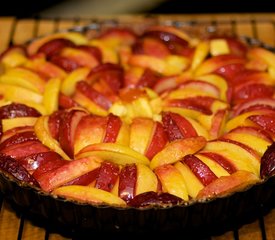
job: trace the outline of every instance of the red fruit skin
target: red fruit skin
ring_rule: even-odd
[[[75,131],[82,117],[86,116],[87,114],[86,112],[77,110],[72,110],[69,112],[65,112],[62,116],[59,129],[59,141],[60,145],[65,152],[67,153],[70,158],[74,158],[74,141]]]
[[[25,46],[21,45],[15,45],[11,46],[5,50],[0,54],[0,61],[8,54],[11,52],[17,52],[22,53],[25,57],[27,54],[27,52]]]
[[[77,178],[70,181],[65,184],[64,185],[64,186],[73,185],[79,185],[86,186],[92,183],[97,177],[99,173],[99,168],[96,169],[85,174],[80,176],[80,177]]]
[[[38,141],[38,139],[34,132],[35,131],[26,131],[22,132],[19,132],[15,134],[1,143],[0,146],[0,151],[4,149],[9,147],[13,147],[17,144],[18,144],[30,141]]]
[[[137,168],[135,164],[128,164],[130,165],[125,165],[121,170],[120,174],[119,175],[119,188],[118,186],[119,197],[123,199],[123,200],[127,202],[131,200],[135,196],[135,192],[137,177]]]
[[[31,174],[37,169],[44,164],[53,160],[60,159],[61,159],[61,156],[55,152],[51,151],[46,152],[36,153],[17,159],[18,162]]]
[[[92,69],[86,78],[86,81],[90,83],[92,85],[96,82],[100,80],[102,80],[107,83],[107,84],[113,92],[117,94],[120,88],[122,87],[123,83],[124,75],[124,71],[121,66],[117,64],[109,63],[105,63],[97,66]]]
[[[58,55],[53,55],[55,56],[51,57],[50,61],[54,64],[63,69],[67,72],[69,73],[78,68],[81,67],[77,62],[70,58]]]
[[[17,160],[10,156],[0,153],[0,169],[5,172],[21,182],[27,183],[34,186],[39,187],[39,185],[35,178],[32,177],[28,172]]]
[[[215,100],[215,98],[204,96],[198,96],[196,97],[192,97],[181,99],[173,99],[169,100],[168,105],[168,106],[175,107],[180,107],[198,111],[202,113],[207,115],[211,115],[212,114],[211,107],[213,103]]]
[[[50,133],[53,138],[57,140],[59,139],[59,132],[61,119],[63,118],[64,112],[65,111],[55,111],[54,113],[49,116],[48,124],[49,130]]]
[[[0,108],[0,119],[10,119],[18,117],[38,117],[42,115],[35,109],[24,104],[18,103],[10,103],[12,104],[5,105],[1,107]]]
[[[275,136],[275,111],[274,114],[266,115],[257,115],[249,116],[248,119],[259,126],[264,130],[270,133],[271,133],[272,136]]]
[[[168,138],[163,126],[160,122],[156,122],[155,124],[156,124],[154,132],[152,138],[148,147],[145,154],[148,159],[152,159],[155,155],[156,154],[164,148],[168,141]]]
[[[196,176],[202,183],[205,187],[206,186],[212,182],[217,179],[217,176],[212,172],[210,168],[194,155],[188,155],[184,157],[182,161],[187,165]]]
[[[273,142],[268,148],[264,154],[261,159],[260,174],[261,178],[264,179],[272,176],[275,175],[275,142]]]
[[[61,93],[59,93],[59,108],[65,110],[63,109],[68,109],[73,107],[77,107],[78,105],[72,98]]]
[[[182,204],[184,201],[180,198],[176,196],[172,195],[168,193],[161,193],[159,194],[155,192],[150,192],[152,191],[143,193],[137,195],[132,199],[128,202],[128,206],[140,208],[140,207],[153,206],[151,205],[162,206],[162,207],[165,205],[175,205]]]
[[[228,173],[232,174],[237,171],[236,167],[227,159],[221,155],[216,153],[210,152],[204,152],[200,153],[200,154],[210,158],[216,162],[224,168]]]
[[[92,56],[96,58],[100,64],[102,61],[102,54],[100,50],[99,49],[99,48],[93,46],[83,45],[77,45],[79,46],[75,46],[74,48],[84,51],[88,53]]]
[[[107,110],[111,107],[112,103],[106,96],[97,91],[92,87],[85,81],[79,81],[76,86],[76,89],[79,91],[96,104],[106,110]]]
[[[233,96],[233,104],[239,104],[243,102],[252,100],[258,98],[272,98],[273,94],[274,91],[272,86],[268,86],[264,84],[259,84],[261,83],[257,84],[247,84],[240,86],[242,87],[237,87],[234,89]]]
[[[39,166],[33,173],[32,176],[36,179],[38,179],[45,174],[54,170],[58,168],[67,164],[68,164],[68,161],[61,158],[52,158],[47,161]]]
[[[47,42],[41,46],[40,47],[37,51],[37,53],[42,53],[46,55],[47,59],[49,59],[53,57],[55,55],[59,54],[63,48],[68,47],[72,47],[76,45],[71,41],[67,39],[61,38],[55,38],[57,39],[53,39]]]
[[[137,84],[137,87],[142,87],[140,88],[147,87],[152,88],[159,78],[155,72],[154,72],[150,69],[145,69],[143,74],[139,80]]]
[[[1,153],[8,155],[16,159],[25,157],[36,153],[45,152],[49,151],[49,149],[40,142],[35,140],[33,141],[28,141],[12,145],[1,150]]]
[[[164,128],[170,142],[175,140],[180,139],[197,136],[197,134],[190,122],[180,115],[176,113],[168,112],[163,112],[162,115],[162,120]]]
[[[103,162],[100,167],[98,175],[96,179],[95,186],[96,188],[104,190],[110,192],[113,188],[119,176],[119,174],[120,170],[118,165],[110,162]]]
[[[108,143],[106,142],[115,143],[120,129],[122,124],[122,123],[121,119],[113,114],[109,114],[108,117],[107,125],[106,130],[105,136],[103,140],[103,142]]]
[[[214,73],[215,73],[222,76],[223,77],[230,83],[234,86],[234,79],[238,74],[244,70],[244,63],[236,63],[232,64],[228,64],[221,67],[215,70]]]

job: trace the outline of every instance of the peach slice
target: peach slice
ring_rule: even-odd
[[[263,155],[267,148],[272,142],[271,141],[267,141],[264,139],[258,136],[255,136],[249,133],[249,130],[241,132],[237,132],[233,130],[233,131],[230,132],[223,135],[222,138],[225,139],[230,139],[239,142],[243,143],[253,149],[261,156]]]
[[[191,65],[191,69],[194,71],[205,59],[209,53],[209,42],[207,41],[202,41],[200,42],[199,42],[195,49],[195,50]]]
[[[222,176],[228,176],[230,175],[222,166],[212,159],[207,157],[208,156],[204,155],[198,153],[198,154],[194,155],[199,159],[206,165],[207,165],[210,169],[218,178]]]
[[[19,68],[13,68],[8,70],[4,75],[0,76],[0,83],[9,84],[21,87],[28,89],[37,93],[43,93],[45,85],[45,81],[40,78],[37,74],[27,69],[18,67]]]
[[[154,169],[159,166],[167,164],[171,164],[176,162],[182,159],[186,155],[195,153],[201,149],[206,145],[206,139],[201,136],[197,136],[199,137],[194,137],[176,140],[167,144],[162,150],[155,155],[151,161],[150,166],[151,169]]]
[[[149,144],[150,139],[153,129],[154,125],[154,121],[152,119],[146,118],[134,118],[130,126],[130,138],[129,147],[138,152],[142,154],[144,154]]]
[[[52,137],[50,132],[48,124],[49,116],[42,116],[38,118],[34,126],[35,133],[40,141],[46,146],[50,148],[52,150],[56,152],[64,158],[64,159],[69,160],[71,160],[70,159],[60,146],[59,142]]]
[[[47,113],[50,114],[57,110],[58,110],[59,98],[59,93],[61,85],[61,79],[59,78],[51,78],[46,84],[43,99],[43,104],[45,107]]]
[[[228,54],[230,53],[230,49],[226,40],[224,39],[213,39],[211,40],[210,41],[210,52],[212,56],[215,56],[224,54]]]
[[[180,172],[177,168],[172,165],[168,164],[165,164],[154,169],[154,171],[158,177],[160,181],[162,186],[162,190],[178,197],[185,200],[187,202],[189,198],[185,180]]]
[[[198,80],[204,81],[212,84],[218,88],[220,92],[220,96],[219,98],[224,101],[229,100],[230,100],[230,97],[228,95],[229,87],[227,81],[222,77],[216,74],[207,74],[209,75],[205,75],[197,77]]]
[[[4,55],[1,60],[1,61],[6,68],[12,68],[21,66],[25,64],[28,60],[28,59],[24,53],[19,50],[18,51],[14,50],[12,51],[10,51],[5,54]]]
[[[10,129],[11,129],[22,126],[34,126],[36,122],[37,118],[38,117],[17,117],[19,118],[6,119],[2,119],[2,131],[4,132]]]
[[[63,81],[61,87],[61,92],[66,95],[69,96],[70,96],[74,93],[76,85],[76,83],[86,78],[88,75],[90,71],[90,69],[86,67],[81,67],[83,68],[79,68],[70,73]]]
[[[225,127],[225,131],[228,132],[237,127],[242,126],[255,126],[255,124],[251,121],[249,119],[250,115],[251,116],[263,115],[274,114],[274,111],[265,109],[258,109],[260,110],[256,110],[243,113],[231,119],[226,123]]]
[[[175,166],[181,174],[184,179],[184,181],[186,184],[187,191],[189,196],[193,197],[191,198],[196,198],[196,197],[200,191],[200,190],[204,188],[204,186],[194,174],[188,166],[184,163],[180,161],[176,163],[175,163],[174,167]]]
[[[72,185],[70,186],[65,186],[57,188],[52,192],[55,195],[82,202],[86,203],[97,204],[110,204],[114,206],[126,206],[126,203],[120,198],[109,192],[99,189],[92,187],[86,186]]]
[[[29,44],[27,48],[27,51],[29,55],[32,55],[36,53],[40,47],[51,40],[56,39],[63,38],[67,39],[71,41],[77,45],[84,45],[88,43],[88,39],[82,34],[77,32],[61,32],[59,33],[51,34],[44,37],[38,39]]]
[[[95,157],[90,157],[88,158],[83,158],[76,160],[70,161],[66,164],[62,166],[51,171],[49,171],[39,176],[37,176],[37,180],[39,183],[42,189],[47,192],[50,192],[56,188],[61,186],[74,179],[87,173],[99,168],[102,161],[99,159]]]
[[[236,143],[237,142],[227,142],[219,140],[215,140],[215,141],[208,142],[203,150],[204,151],[210,152],[217,153],[223,156],[227,159],[231,160],[238,170],[245,170],[253,173],[257,176],[259,176],[260,166],[260,157],[250,152],[241,145]]]
[[[105,160],[108,160],[115,163],[123,165],[127,164],[136,163],[143,163],[141,164],[149,165],[150,163],[149,159],[143,155],[133,150],[129,147],[114,143],[98,143],[100,144],[95,144],[89,145],[80,151],[76,156],[76,158],[79,158],[91,156],[96,156]]]
[[[196,77],[199,76],[215,72],[218,69],[226,65],[237,64],[243,64],[245,63],[245,59],[244,58],[229,54],[225,54],[227,55],[221,55],[212,57],[203,62],[196,70],[194,74],[195,74]]]
[[[42,103],[43,96],[40,94],[31,90],[21,87],[8,84],[6,84],[0,83],[0,93],[3,97],[4,95],[4,99],[9,100],[15,102],[23,103],[25,102],[29,102]]]
[[[242,191],[258,182],[259,182],[259,178],[254,174],[246,171],[241,170],[229,176],[223,176],[210,184],[200,191],[197,197],[197,199],[205,200],[206,199],[216,197],[221,197],[226,196],[232,194],[232,192]]]
[[[262,59],[265,62],[270,66],[275,67],[275,54],[272,52],[263,48],[257,47],[249,49],[247,54],[248,58],[252,59],[254,58],[258,59]]]
[[[141,194],[141,193],[153,191],[156,192],[158,188],[158,180],[154,172],[147,166],[143,164],[138,164],[140,163],[136,164],[137,170],[137,179],[136,186],[135,195]]]
[[[75,131],[74,142],[74,153],[77,154],[80,150],[89,145],[103,142],[104,137],[106,133],[107,121],[108,119],[104,117],[88,115],[89,116],[82,117]]]

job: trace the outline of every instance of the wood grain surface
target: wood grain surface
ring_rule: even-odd
[[[200,22],[204,21],[210,23],[219,25],[226,29],[231,28],[236,34],[249,36],[257,38],[266,43],[274,47],[275,45],[275,13],[252,14],[203,14],[181,15],[157,15],[151,16],[160,22],[174,20]],[[11,44],[20,44],[32,38],[75,26],[85,25],[96,19],[94,18],[88,19],[21,19],[19,20],[12,17],[0,17],[0,53]],[[44,239],[56,240],[68,238],[58,233],[52,233],[40,227],[34,225],[14,212],[7,202],[3,201],[1,205],[0,218],[0,240],[29,239],[37,240]],[[231,240],[235,239],[246,240],[258,240],[260,239],[275,240],[275,208],[261,219],[243,226],[241,228],[226,232],[219,236],[214,236],[206,239],[221,240]],[[144,16],[138,15],[134,16],[122,15],[116,15],[114,16],[101,16],[95,18],[99,20],[110,19],[118,19],[125,22],[130,21],[143,21]]]

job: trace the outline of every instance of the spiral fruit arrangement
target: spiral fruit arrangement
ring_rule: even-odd
[[[31,186],[35,189],[58,197],[89,204],[144,208],[150,206],[165,207],[212,199],[229,195],[264,181],[275,173],[275,101],[274,97],[275,75],[275,54],[262,47],[252,47],[233,36],[213,34],[206,37],[192,36],[179,29],[169,26],[152,26],[139,33],[126,28],[112,27],[92,38],[78,32],[65,32],[48,35],[21,46],[12,46],[0,55],[0,168],[2,172],[22,184]]]

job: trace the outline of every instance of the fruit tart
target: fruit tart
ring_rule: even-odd
[[[274,96],[275,76],[275,53],[261,46],[252,46],[242,39],[235,36],[216,33],[204,35],[193,35],[173,26],[153,25],[138,32],[126,27],[110,27],[91,36],[86,32],[70,31],[55,33],[36,39],[23,45],[11,46],[1,54],[0,97],[0,152],[1,188],[5,192],[4,178],[41,195],[59,201],[86,206],[128,210],[151,209],[174,209],[180,206],[189,208],[228,197],[262,184],[275,175],[275,100]]]

